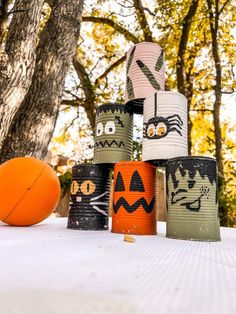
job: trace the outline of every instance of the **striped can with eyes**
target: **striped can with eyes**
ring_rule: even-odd
[[[167,163],[167,167],[166,171],[167,177],[167,203],[168,207],[167,224],[167,237],[181,239],[192,240],[215,241],[220,241],[220,232],[218,216],[217,183],[217,171],[215,159],[206,157],[190,156],[170,159]]]
[[[184,95],[176,92],[164,91],[160,91],[145,99],[144,104],[144,113],[143,136],[143,144],[142,153],[143,161],[166,162],[167,159],[175,157],[188,155],[187,138],[187,101]]]
[[[121,162],[116,164],[114,168],[114,186],[113,201],[112,224],[112,232],[117,233],[121,233],[145,235],[156,235],[156,221],[155,198],[155,174],[156,170],[155,167],[147,163],[135,161],[130,161],[128,162]]]
[[[131,107],[134,113],[141,114],[143,113],[143,103],[145,98],[151,95],[156,91],[160,90],[164,90],[165,84],[164,56],[164,50],[158,45],[154,43],[150,42],[141,42],[130,48],[126,55],[126,75],[125,98],[126,104]]]
[[[71,229],[86,230],[108,230],[108,214],[109,204],[110,182],[110,169],[102,165],[83,164],[79,164],[72,167],[72,181],[70,195],[70,203],[67,228]]]
[[[97,108],[96,113],[96,128],[94,150],[93,164],[105,163],[112,164],[116,162],[122,161],[131,160],[132,153],[133,139],[133,116],[131,112],[125,105],[113,103],[108,103],[110,104],[105,104]]]

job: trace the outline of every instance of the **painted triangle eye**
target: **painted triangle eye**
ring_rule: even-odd
[[[120,172],[118,172],[118,173],[115,186],[115,191],[125,191],[125,188],[122,176]]]
[[[139,171],[135,171],[132,176],[130,186],[130,191],[132,191],[145,192],[145,191],[142,180],[138,172]]]

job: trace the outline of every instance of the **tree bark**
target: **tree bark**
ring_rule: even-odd
[[[213,10],[214,2],[211,0],[207,0],[207,4],[209,13],[209,18],[211,35],[212,41],[211,40],[212,46],[212,50],[213,58],[215,66],[216,74],[216,83],[214,87],[215,99],[213,107],[214,108],[213,115],[214,128],[215,138],[216,158],[218,167],[219,175],[224,179],[224,171],[222,151],[222,137],[220,123],[220,112],[222,101],[222,70],[221,61],[219,53],[218,41],[219,19],[220,12],[219,5],[219,0],[215,0],[215,14],[213,14]]]
[[[40,159],[44,158],[47,152],[47,148],[53,133],[61,99],[66,74],[70,63],[75,53],[80,28],[83,0],[70,0],[66,1],[62,0],[58,0],[53,3],[51,15],[47,23],[42,32],[36,54],[36,64],[34,73],[29,90],[23,101],[15,119],[11,125],[10,131],[4,142],[0,156],[2,161],[18,156],[32,155]]]
[[[6,30],[8,18],[8,12],[9,0],[1,0],[0,5],[0,53],[2,49],[2,46]]]
[[[188,110],[188,151],[189,155],[191,155],[192,142],[191,138],[191,134],[192,124],[190,116],[190,109],[193,92],[193,87],[191,77],[187,74],[186,69],[186,63],[185,56],[187,48],[188,40],[191,27],[192,20],[196,13],[198,6],[199,0],[193,0],[190,5],[189,9],[186,15],[183,20],[183,24],[181,36],[179,44],[177,62],[176,66],[177,82],[178,91],[183,94],[187,98]]]
[[[1,52],[0,59],[0,148],[1,150],[2,143],[8,132],[15,115],[29,88],[35,64],[35,52],[37,44],[37,34],[40,21],[43,4],[44,0],[34,0],[30,1],[26,0],[16,0],[13,10],[15,12],[11,21],[7,38],[5,51]]]

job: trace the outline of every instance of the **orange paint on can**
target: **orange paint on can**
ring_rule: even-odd
[[[155,175],[156,171],[155,167],[145,162],[132,161],[123,162],[117,163],[114,168],[114,188],[113,201],[112,224],[112,232],[117,233],[144,235],[155,235],[156,233],[155,190]]]

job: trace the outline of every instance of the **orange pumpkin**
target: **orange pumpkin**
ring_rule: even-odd
[[[129,161],[131,162],[121,162],[116,164],[114,170],[114,187],[113,202],[112,225],[112,232],[117,233],[124,233],[144,235],[152,235],[156,234],[156,223],[155,200],[155,167],[145,162]]]

